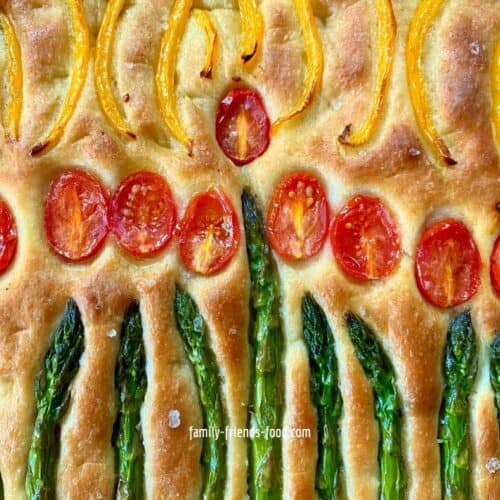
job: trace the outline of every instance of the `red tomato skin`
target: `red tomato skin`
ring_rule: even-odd
[[[494,244],[490,260],[490,275],[491,281],[493,288],[498,295],[500,295],[500,236],[498,236]]]
[[[191,199],[178,229],[179,252],[184,265],[189,270],[194,273],[205,276],[210,276],[220,271],[227,266],[237,251],[240,241],[240,230],[238,218],[231,202],[222,190],[213,188],[208,191],[196,194]],[[225,231],[230,225],[230,232],[226,241],[217,248],[223,252],[209,264],[206,269],[197,268],[193,260],[193,248],[196,248],[196,241],[203,241],[203,230],[213,221],[218,221],[222,217],[230,218],[230,224],[224,223]],[[204,221],[200,216],[209,213],[209,215]]]
[[[328,232],[329,220],[329,208],[324,189],[316,177],[306,172],[297,172],[284,176],[277,186],[272,197],[267,214],[266,227],[269,240],[274,250],[283,258],[290,261],[304,260],[317,254],[323,246]],[[288,239],[287,234],[293,232],[288,229],[293,222],[289,216],[289,206],[293,201],[288,193],[294,193],[295,199],[300,197],[299,201],[313,200],[313,206],[305,210],[314,212],[313,218],[308,220],[304,221],[304,227],[311,231],[316,228],[315,232],[305,239],[302,245],[296,241],[300,239],[296,231]],[[300,255],[292,250],[293,243],[296,248],[301,247]],[[308,189],[312,190],[310,196],[306,193]]]
[[[365,195],[355,195],[343,206],[333,219],[331,227],[331,242],[334,255],[340,267],[347,275],[360,281],[367,281],[383,279],[391,274],[399,261],[401,254],[400,235],[399,230],[390,213],[382,201],[376,197]],[[361,253],[355,255],[357,246],[361,247],[362,238],[358,232],[365,229],[374,231],[380,230],[381,235],[374,242],[380,246],[376,250],[376,267],[372,274],[368,268],[368,257]],[[367,225],[359,226],[362,221],[367,221]]]
[[[163,177],[153,172],[145,171],[138,171],[125,178],[114,192],[110,202],[110,228],[119,246],[124,250],[134,256],[140,258],[153,257],[165,249],[171,240],[174,232],[177,218],[177,211],[169,185]],[[134,221],[127,219],[128,215],[124,215],[124,210],[136,211],[140,208],[147,208],[147,215],[151,215],[151,208],[144,199],[144,195],[139,201],[139,205],[126,207],[127,203],[131,203],[135,200],[130,200],[130,196],[134,196],[132,190],[137,189],[142,194],[141,188],[155,190],[155,201],[163,203],[162,219],[158,221],[149,221],[141,227]],[[137,239],[141,230],[143,240],[141,249]],[[147,243],[144,242],[147,237]]]
[[[0,198],[0,275],[4,273],[9,267],[16,253],[18,240],[17,229],[14,217],[8,205]]]
[[[61,257],[68,262],[78,263],[89,259],[95,256],[103,246],[109,230],[108,211],[108,196],[97,178],[90,174],[80,170],[72,169],[62,173],[52,181],[46,198],[44,222],[45,230],[48,241],[53,250]],[[78,251],[72,251],[64,245],[68,242],[63,241],[58,237],[58,233],[68,231],[69,227],[64,227],[67,222],[67,218],[61,225],[61,209],[66,208],[66,204],[62,206],[60,204],[69,187],[77,194],[80,207],[91,208],[88,219],[92,219],[90,229],[94,233],[86,246]],[[87,198],[85,205],[80,204],[84,195],[91,196],[91,204]]]
[[[481,266],[481,259],[476,245],[466,225],[457,219],[447,218],[435,222],[425,230],[421,237],[417,248],[415,262],[415,278],[419,289],[422,295],[430,304],[443,309],[457,306],[467,301],[475,295],[480,285],[479,271]],[[461,246],[460,251],[457,256],[463,260],[466,253],[468,254],[468,262],[460,262],[453,271],[454,276],[459,274],[466,280],[465,287],[450,300],[439,293],[439,283],[432,283],[432,276],[429,271],[438,269],[439,262],[434,261],[425,267],[427,256],[433,256],[429,253],[433,250],[435,255],[443,256],[447,241]]]
[[[243,166],[253,161],[265,153],[269,146],[270,140],[270,121],[263,102],[259,94],[254,90],[250,88],[233,88],[220,101],[216,116],[216,139],[220,147],[226,156],[237,166]],[[257,133],[254,139],[254,146],[251,151],[243,159],[234,154],[232,137],[230,133],[235,118],[241,108],[250,113],[255,124]]]

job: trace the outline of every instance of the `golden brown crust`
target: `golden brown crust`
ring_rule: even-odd
[[[317,0],[312,2],[325,57],[322,87],[309,109],[277,131],[267,152],[245,169],[236,169],[221,152],[214,137],[216,104],[229,88],[247,83],[261,91],[272,121],[292,107],[301,91],[305,67],[304,45],[293,0],[262,0],[259,4],[266,25],[261,55],[251,72],[239,65],[240,20],[236,1],[197,1],[195,6],[209,9],[221,43],[212,80],[200,78],[206,37],[192,18],[180,44],[177,66],[178,113],[195,146],[189,158],[162,122],[154,84],[160,42],[173,1],[143,0],[126,5],[118,24],[112,63],[114,93],[137,139],[121,139],[100,109],[93,80],[93,53],[83,93],[60,143],[50,152],[34,159],[27,153],[55,121],[68,86],[71,63],[71,27],[65,0],[7,0],[1,3],[15,26],[23,54],[24,96],[20,141],[11,145],[0,139],[0,194],[14,210],[19,228],[19,251],[11,269],[0,277],[0,471],[8,498],[24,498],[24,480],[35,410],[32,385],[67,297],[73,296],[81,308],[85,329],[86,352],[72,388],[71,404],[61,432],[61,460],[58,469],[58,493],[65,498],[111,498],[115,479],[111,435],[115,416],[114,366],[123,311],[131,299],[139,298],[144,319],[148,388],[142,416],[146,453],[147,494],[149,498],[197,498],[201,490],[201,440],[189,438],[189,426],[201,427],[202,415],[194,378],[177,331],[171,305],[176,281],[193,295],[207,322],[210,340],[221,370],[224,399],[231,427],[246,427],[250,389],[248,326],[249,281],[244,241],[228,268],[213,278],[194,277],[183,270],[174,242],[158,257],[144,262],[127,256],[109,238],[103,251],[91,262],[75,265],[64,263],[49,249],[43,230],[43,205],[51,179],[70,166],[93,172],[111,192],[128,173],[144,169],[161,173],[171,185],[180,215],[194,193],[220,185],[238,208],[240,188],[250,183],[265,209],[282,174],[301,169],[312,171],[324,183],[333,211],[355,192],[374,192],[390,206],[402,233],[403,256],[394,274],[380,283],[360,284],[346,277],[337,266],[328,243],[319,255],[298,266],[277,259],[282,290],[285,339],[285,425],[312,430],[310,439],[288,439],[283,442],[284,487],[288,498],[313,498],[317,450],[315,413],[310,401],[308,358],[301,331],[300,302],[304,291],[313,291],[328,315],[336,341],[344,409],[341,424],[341,446],[348,497],[368,499],[378,497],[378,434],[371,388],[355,356],[341,318],[347,308],[361,314],[373,326],[394,364],[403,407],[404,461],[408,476],[409,499],[441,497],[437,427],[442,392],[441,359],[448,319],[458,311],[440,311],[427,304],[417,290],[413,275],[414,248],[426,222],[445,213],[459,217],[470,227],[482,257],[481,289],[469,303],[481,350],[480,372],[471,404],[474,491],[478,498],[499,498],[500,474],[485,467],[490,458],[500,458],[498,426],[488,380],[486,351],[494,331],[500,331],[500,300],[489,285],[488,262],[493,240],[499,232],[500,163],[491,125],[490,71],[492,48],[500,30],[500,11],[496,0],[447,1],[432,30],[425,51],[425,66],[434,120],[459,164],[440,171],[414,120],[406,79],[404,55],[408,29],[416,1],[393,2],[398,26],[396,54],[386,110],[379,129],[370,144],[354,150],[340,145],[336,139],[348,123],[361,123],[371,102],[376,54],[373,1]],[[228,498],[242,499],[247,489],[247,441],[235,438],[228,442]],[[106,2],[102,0],[84,0],[93,51]],[[169,411],[180,412],[180,428],[169,426]],[[0,66],[5,69],[5,55],[1,53]]]

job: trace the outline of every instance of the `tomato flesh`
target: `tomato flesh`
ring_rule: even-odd
[[[490,263],[490,272],[491,282],[494,289],[496,293],[500,295],[500,236],[498,236],[495,242],[491,256]]]
[[[108,231],[108,215],[107,196],[99,182],[94,176],[78,170],[74,170],[61,173],[52,183],[46,200],[45,211],[45,230],[49,243],[55,252],[67,260],[75,262],[84,260],[94,256],[103,244]]]
[[[313,175],[306,173],[294,173],[283,178],[275,190],[268,209],[266,225],[269,240],[274,250],[282,257],[289,260],[302,260],[313,256],[319,252],[323,245],[327,234],[329,213],[325,192],[321,184]]]
[[[237,215],[228,197],[221,191],[217,189],[212,189],[206,192],[195,195],[190,202],[180,226],[179,241],[180,256],[187,269],[202,275],[211,275],[222,269],[230,262],[238,247],[240,239],[240,230]]]
[[[0,274],[4,273],[8,268],[14,258],[17,248],[17,229],[15,221],[11,211],[7,204],[0,198]]]
[[[331,232],[331,242],[335,257],[340,266],[346,274],[359,280],[365,281],[385,278],[393,271],[400,257],[401,252],[399,231],[389,212],[379,198],[363,195],[356,195],[347,202],[334,219]]]
[[[216,116],[216,139],[223,152],[238,166],[246,165],[260,156],[267,150],[270,140],[270,121],[260,95],[255,90],[248,88],[237,88],[229,91],[219,104]]]
[[[477,291],[480,284],[479,272],[481,263],[477,247],[467,227],[459,220],[448,218],[436,222],[424,231],[417,248],[415,267],[415,272],[417,284],[422,294],[429,303],[441,308],[453,307],[468,301]]]
[[[111,229],[119,245],[125,250],[137,257],[146,257],[154,255],[164,249],[172,238],[176,222],[176,209],[169,186],[162,176],[155,173],[142,171],[130,175],[123,181],[113,195],[110,204],[110,221]]]

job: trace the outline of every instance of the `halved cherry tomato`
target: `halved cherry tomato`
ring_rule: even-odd
[[[0,274],[6,271],[13,259],[17,248],[17,229],[15,221],[11,211],[7,204],[0,198]]]
[[[93,176],[81,171],[73,170],[62,173],[52,183],[46,200],[45,211],[45,229],[48,240],[53,249],[61,256],[67,260],[76,262],[87,259],[95,255],[102,245],[108,232],[108,215],[107,196],[97,179]]]
[[[155,173],[142,171],[130,175],[122,182],[112,197],[110,205],[110,221],[111,229],[121,247],[132,254],[139,257],[145,257],[153,255],[164,249],[171,239],[174,231],[176,220],[176,209],[169,186],[163,177]]]
[[[481,262],[477,247],[467,227],[461,222],[455,219],[448,218],[436,222],[424,231],[417,248],[415,267],[415,273],[417,284],[423,296],[432,304],[440,308],[454,307],[470,299],[478,290],[480,283],[479,271]]]
[[[186,268],[201,275],[211,275],[225,267],[234,255],[238,247],[240,239],[240,230],[237,215],[228,197],[221,191],[217,189],[213,189],[195,195],[190,202],[180,226],[179,241],[180,254]]]
[[[332,225],[331,236],[331,241],[334,253],[338,263],[346,274],[363,281],[381,279],[389,275],[395,267],[400,257],[401,252],[399,231],[390,213],[379,198],[363,195],[356,195],[348,201],[336,216]]]
[[[496,293],[500,295],[500,236],[498,236],[495,242],[491,256],[490,263],[490,273],[491,281],[492,285],[496,292]]]
[[[225,154],[238,166],[246,165],[260,156],[267,150],[270,140],[270,121],[260,95],[255,90],[248,88],[237,88],[229,91],[219,104],[216,117],[216,137],[219,145]]]
[[[317,254],[322,247],[328,231],[328,205],[323,187],[313,175],[301,172],[288,175],[282,179],[275,190],[268,209],[266,226],[269,239],[274,250],[285,259],[294,260],[302,260]]]

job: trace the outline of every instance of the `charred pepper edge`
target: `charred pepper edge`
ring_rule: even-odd
[[[378,21],[377,22],[378,55],[377,66],[377,74],[375,88],[375,98],[368,115],[357,131],[352,132],[352,124],[347,125],[339,136],[338,139],[341,144],[348,146],[360,146],[365,144],[370,141],[376,132],[381,120],[387,99],[387,93],[391,78],[394,59],[395,45],[397,30],[397,25],[391,0],[377,0],[376,5]]]
[[[426,35],[445,0],[421,0],[417,7],[409,28],[406,49],[407,80],[412,104],[418,126],[426,141],[437,156],[440,162],[446,166],[452,166],[457,163],[451,156],[450,152],[444,141],[439,135],[432,121],[425,89],[425,81],[421,65],[423,56],[423,51]]]
[[[131,131],[129,126],[120,112],[112,90],[110,75],[110,65],[112,48],[114,43],[116,25],[124,4],[124,0],[109,0],[107,4],[97,39],[94,69],[94,75],[96,90],[102,109],[109,120],[117,131],[124,136],[130,139],[135,139],[136,135]]]
[[[188,136],[182,125],[177,111],[175,89],[175,83],[176,63],[179,43],[183,36],[192,6],[193,0],[176,0],[172,7],[168,21],[167,27],[162,37],[156,75],[156,89],[162,116],[165,123],[172,134],[185,148],[191,157],[192,151],[193,146],[192,141]]]
[[[248,66],[254,63],[259,50],[262,45],[264,26],[263,18],[255,0],[238,0],[239,5],[241,25],[242,35],[241,46],[241,60],[244,65]]]
[[[86,79],[90,55],[90,38],[88,25],[86,19],[82,0],[67,0],[70,11],[73,36],[74,48],[72,57],[73,67],[70,84],[58,117],[46,137],[30,149],[29,156],[35,156],[43,152],[47,152],[57,145],[63,134],[66,126],[72,116],[82,92]]]
[[[491,81],[492,107],[492,121],[498,145],[500,146],[500,39],[496,41],[491,64]]]
[[[304,81],[304,87],[300,98],[293,108],[285,115],[277,119],[272,125],[271,133],[275,134],[282,125],[300,114],[311,104],[320,88],[323,74],[324,62],[323,48],[316,24],[311,3],[311,0],[294,0],[305,44],[306,60],[307,60]]]
[[[204,66],[200,72],[200,77],[212,80],[214,67],[216,63],[218,50],[218,34],[214,24],[210,16],[206,10],[195,9],[193,12],[200,27],[204,30],[206,38],[206,50]]]
[[[21,51],[14,27],[9,18],[1,9],[0,11],[0,28],[3,34],[7,50],[8,60],[8,66],[7,68],[9,92],[10,96],[6,105],[5,120],[6,136],[8,140],[12,142],[17,140],[19,136],[19,127],[22,108],[23,94],[23,80]]]

